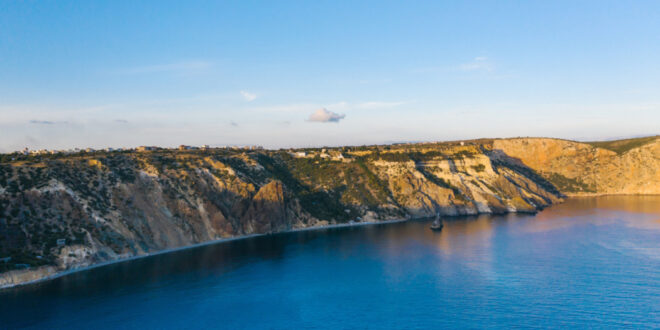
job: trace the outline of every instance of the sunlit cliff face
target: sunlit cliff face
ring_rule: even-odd
[[[603,142],[589,144],[563,140],[539,138],[527,138],[494,140],[493,148],[521,161],[557,186],[563,193],[571,195],[615,194],[660,194],[660,138],[654,137],[629,140],[628,145],[616,145],[612,147]],[[609,146],[612,150],[603,148]]]
[[[226,238],[335,224],[425,217],[534,212],[563,200],[563,194],[648,193],[658,189],[658,141],[652,141],[618,152],[575,142],[547,139],[476,140],[468,143],[439,143],[278,151],[243,149],[111,151],[48,155],[3,155],[0,164],[0,257],[10,257],[13,262],[0,264],[2,271],[14,270],[14,263],[34,268],[49,266],[58,271]],[[478,218],[461,224],[448,224],[444,231],[466,236],[465,242],[443,240],[444,234],[433,236],[437,246],[451,254],[452,245],[488,241],[490,221]],[[585,212],[606,212],[608,218],[626,203],[598,199],[600,205],[585,207]],[[633,207],[655,214],[648,224],[634,223],[630,225],[652,226],[658,218],[653,202]],[[566,225],[559,221],[545,225],[542,218],[530,230],[546,230],[545,226]]]

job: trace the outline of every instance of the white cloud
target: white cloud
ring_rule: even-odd
[[[339,114],[328,110],[324,108],[320,108],[310,115],[308,121],[315,122],[325,122],[323,123],[332,122],[339,122],[340,120],[345,118],[345,114]]]
[[[474,58],[472,62],[464,63],[457,68],[462,71],[487,71],[489,72],[495,70],[492,64],[488,58],[484,56],[480,56]]]
[[[257,97],[257,95],[253,93],[251,93],[247,91],[242,90],[240,93],[244,99],[248,102],[254,101]]]

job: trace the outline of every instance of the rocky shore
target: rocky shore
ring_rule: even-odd
[[[614,144],[597,145],[553,139],[520,138],[513,139],[289,150],[250,150],[215,148],[200,150],[159,149],[138,151],[96,152],[62,155],[3,156],[0,160],[0,287],[9,287],[113,262],[226,240],[291,231],[382,222],[440,215],[448,216],[518,212],[535,212],[562,200],[567,195],[660,193],[660,143],[655,139]]]

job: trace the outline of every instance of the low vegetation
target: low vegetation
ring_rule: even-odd
[[[451,214],[476,213],[475,196],[489,194],[494,212],[506,212],[509,201],[515,201],[515,208],[531,210],[552,200],[556,190],[527,192],[523,199],[521,192],[536,184],[543,186],[542,178],[530,176],[534,171],[522,168],[500,177],[496,174],[485,177],[474,175],[486,171],[486,165],[477,163],[476,156],[484,157],[483,146],[472,143],[443,143],[275,150],[218,148],[205,150],[183,150],[161,149],[147,151],[81,152],[70,154],[7,154],[0,156],[0,271],[56,264],[64,246],[103,247],[94,254],[100,262],[121,255],[133,255],[185,244],[254,233],[264,233],[327,223],[425,216],[443,210]]]
[[[558,173],[551,173],[547,175],[549,181],[553,184],[561,191],[568,193],[596,193],[596,188],[585,183],[581,180],[577,178],[569,178],[562,175]]]
[[[588,142],[586,143],[590,145],[599,148],[601,148],[613,151],[618,154],[622,154],[628,151],[645,145],[652,142],[656,141],[660,136],[650,136],[646,137],[629,139],[610,141]]]

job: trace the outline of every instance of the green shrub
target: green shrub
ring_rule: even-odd
[[[481,164],[477,164],[479,165],[475,165],[471,167],[477,172],[481,172],[485,171],[485,165]]]

